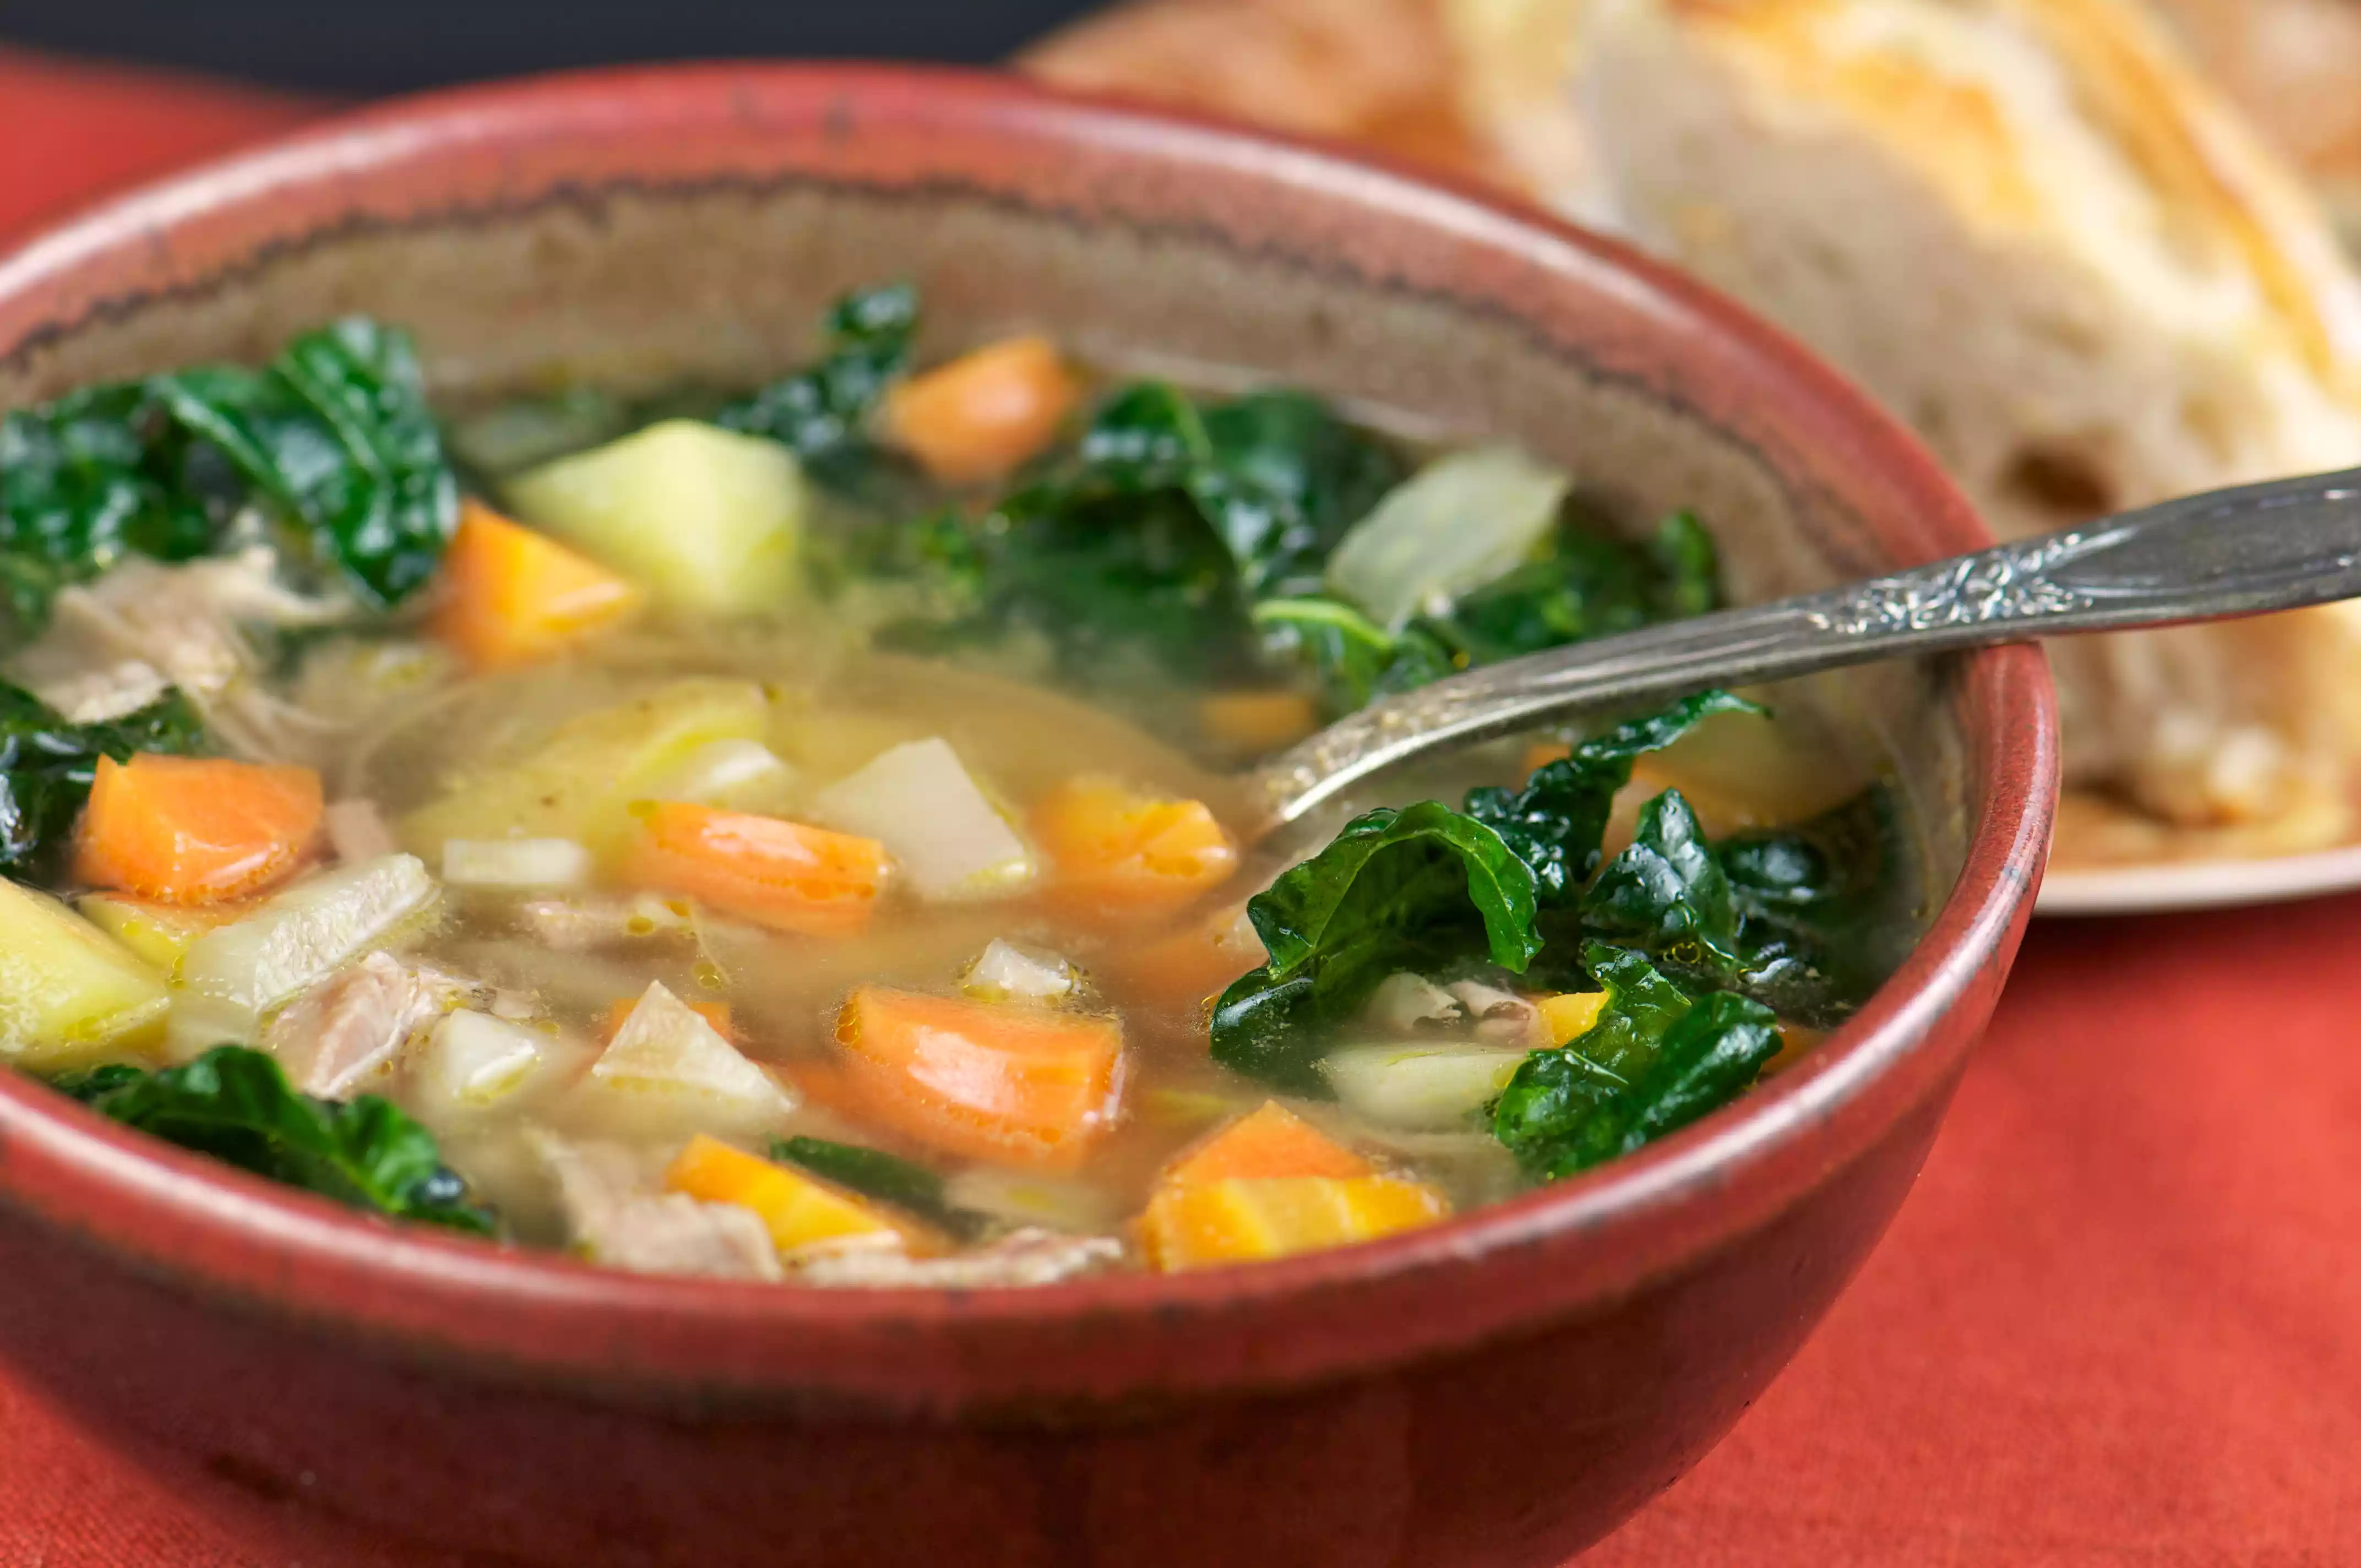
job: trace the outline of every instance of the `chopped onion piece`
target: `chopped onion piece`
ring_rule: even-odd
[[[1377,1045],[1343,1048],[1323,1058],[1320,1069],[1345,1107],[1382,1127],[1415,1130],[1455,1129],[1500,1092],[1529,1053],[1523,1049],[1459,1045]]]
[[[953,1208],[979,1212],[1019,1226],[1039,1227],[1082,1235],[1115,1230],[1125,1217],[1125,1203],[1096,1184],[1000,1168],[976,1167],[950,1177],[944,1186],[944,1201]]]
[[[677,773],[649,792],[653,798],[677,800],[741,811],[768,814],[783,813],[793,804],[800,779],[796,768],[757,740],[744,738],[728,738],[708,742],[689,755]]]
[[[947,740],[932,738],[892,748],[822,792],[812,801],[812,814],[823,826],[882,840],[920,897],[940,901],[981,898],[1013,894],[1033,879],[1037,868],[1031,851],[983,794]]]
[[[452,886],[514,890],[560,890],[582,887],[589,882],[594,865],[588,849],[574,840],[559,838],[522,838],[486,839],[446,839],[443,846],[443,877]]]
[[[215,1038],[252,1040],[261,1014],[323,979],[434,903],[437,887],[423,863],[412,855],[398,854],[321,872],[267,899],[254,914],[205,933],[191,944],[182,962],[181,979],[187,991],[221,1004],[211,1016],[239,1027]]]
[[[775,1124],[796,1107],[796,1098],[777,1080],[739,1051],[705,1018],[659,982],[651,984],[590,1070],[582,1088],[594,1108],[636,1122],[653,1118],[661,1124],[760,1129]]]
[[[968,969],[961,982],[963,992],[979,1000],[1053,1003],[1069,998],[1078,987],[1078,975],[1073,964],[1060,955],[1022,948],[1002,939],[994,939]]]
[[[1397,632],[1418,614],[1446,608],[1453,599],[1493,580],[1531,557],[1554,527],[1572,481],[1564,472],[1545,466],[1513,447],[1495,446],[1451,455],[1436,461],[1384,497],[1374,510],[1348,532],[1329,560],[1328,587]]]
[[[428,1036],[411,1070],[413,1087],[434,1120],[434,1113],[467,1113],[514,1100],[582,1057],[584,1047],[549,1029],[475,1011],[458,1011],[441,1018]]]

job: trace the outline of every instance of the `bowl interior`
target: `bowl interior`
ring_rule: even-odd
[[[85,382],[211,359],[260,359],[292,332],[356,311],[412,327],[442,392],[467,400],[568,376],[625,385],[754,382],[801,360],[826,302],[845,289],[905,277],[927,291],[926,355],[1033,327],[1105,362],[1288,382],[1391,411],[1446,435],[1511,440],[1566,466],[1620,514],[1640,521],[1687,506],[1715,527],[1735,597],[1760,600],[1978,546],[1982,532],[1917,450],[1839,382],[1766,330],[1607,246],[1488,204],[1317,152],[958,76],[775,69],[653,73],[464,94],[359,119],[129,201],[0,263],[0,408],[22,405]],[[1054,1333],[1054,1293],[1016,1309],[983,1297],[907,1307],[623,1278],[382,1232],[260,1191],[209,1206],[145,1171],[189,1172],[85,1129],[68,1135],[0,1089],[0,1132],[42,1128],[46,1202],[70,1210],[88,1180],[111,1184],[123,1207],[106,1229],[159,1267],[203,1266],[263,1294],[329,1280],[387,1326],[518,1358],[534,1354],[530,1317],[453,1322],[438,1305],[497,1285],[521,1304],[710,1311],[703,1328],[600,1341],[601,1366],[675,1357],[718,1366],[714,1324],[730,1326],[731,1376],[813,1375],[836,1327],[894,1310]],[[1885,665],[1803,682],[1787,693],[1893,765],[1919,831],[1921,900],[1938,938],[1816,1066],[1717,1124],[1753,1117],[1761,1155],[1861,1101],[2014,942],[2046,822],[2047,709],[2037,669],[2015,654]],[[1689,1225],[1650,1223],[1717,1183],[1660,1177],[1712,1135],[1698,1129],[1629,1163],[1426,1236],[1200,1280],[1093,1282],[1071,1289],[1072,1321],[1104,1327],[1110,1304],[1139,1305],[1137,1366],[1160,1365],[1152,1303],[1291,1299],[1310,1323],[1323,1288],[1620,1226],[1630,1248],[1590,1247],[1598,1269],[1554,1270],[1547,1292],[1400,1318],[1402,1346],[1498,1331],[1753,1224],[1822,1180],[1844,1150],[1789,1151],[1743,1197]],[[1948,1080],[1954,1056],[1861,1112],[1854,1144]],[[1207,1381],[1254,1375],[1268,1321],[1198,1363]],[[906,1342],[879,1341],[855,1371],[883,1387],[900,1380]],[[2026,732],[2022,775],[1995,785],[2009,724]],[[994,1384],[992,1362],[950,1350],[965,1386]],[[379,1287],[397,1266],[430,1288],[392,1295]],[[791,1319],[809,1331],[792,1354],[772,1330]],[[150,1212],[177,1204],[194,1241]]]

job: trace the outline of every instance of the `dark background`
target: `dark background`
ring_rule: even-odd
[[[973,62],[994,60],[1089,6],[1084,0],[0,0],[0,40],[82,54],[200,69],[257,82],[348,95],[371,94],[531,71],[624,61],[754,55],[901,58]]]

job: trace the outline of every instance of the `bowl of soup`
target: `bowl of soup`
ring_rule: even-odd
[[[1700,1456],[1795,1349],[1904,1199],[2015,949],[2046,850],[2056,752],[2040,659],[2013,649],[1590,717],[1407,769],[1282,835],[1257,831],[1247,771],[1334,718],[1462,669],[1978,547],[1982,531],[1912,442],[1784,339],[1604,240],[1332,153],[949,72],[751,66],[641,72],[490,88],[379,110],[113,204],[0,262],[0,1354],[71,1415],[225,1512],[277,1507],[421,1562],[1558,1563]]]

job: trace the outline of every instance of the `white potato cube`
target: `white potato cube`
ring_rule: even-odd
[[[774,1125],[796,1108],[796,1099],[785,1086],[741,1053],[706,1019],[659,982],[651,984],[589,1071],[580,1090],[592,1113],[633,1125],[708,1130],[755,1130]]]
[[[1072,996],[1080,981],[1074,966],[1061,956],[1023,948],[1002,939],[994,939],[968,969],[961,982],[962,992],[980,1000],[1057,1003]]]
[[[1372,1045],[1334,1050],[1321,1061],[1321,1070],[1345,1106],[1379,1126],[1407,1130],[1446,1130],[1458,1127],[1499,1093],[1529,1054],[1525,1049],[1463,1045]]]

